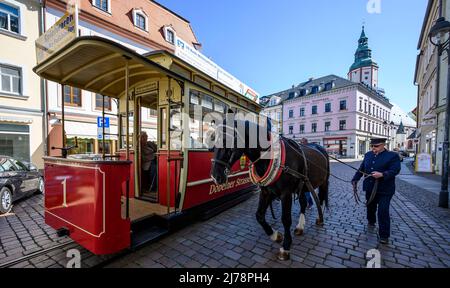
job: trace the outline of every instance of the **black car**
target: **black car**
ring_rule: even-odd
[[[0,214],[7,213],[11,210],[13,202],[19,199],[37,192],[44,193],[44,180],[42,176],[32,164],[25,164],[22,162],[7,156],[0,156]]]

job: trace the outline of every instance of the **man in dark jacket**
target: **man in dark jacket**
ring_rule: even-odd
[[[400,159],[397,153],[386,150],[385,145],[386,139],[382,138],[372,139],[370,143],[372,151],[366,153],[359,170],[366,173],[363,185],[363,191],[365,191],[367,201],[371,200],[367,208],[367,218],[369,227],[374,227],[376,222],[376,213],[378,207],[379,237],[380,243],[385,244],[389,244],[390,230],[390,217],[389,212],[390,202],[395,192],[395,176],[399,174],[401,168]],[[351,180],[355,190],[358,182],[364,174],[358,171]]]

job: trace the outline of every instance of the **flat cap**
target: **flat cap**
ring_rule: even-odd
[[[386,143],[387,139],[385,138],[372,138],[370,141],[370,145],[373,145],[382,144]]]

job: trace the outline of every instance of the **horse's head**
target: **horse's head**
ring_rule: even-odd
[[[212,166],[211,170],[210,175],[216,185],[220,185],[225,183],[228,181],[228,177],[231,172],[232,167],[240,158],[244,154],[244,149],[240,148],[237,148],[236,142],[236,131],[235,126],[228,126],[225,124],[217,126],[212,136],[214,145],[210,150],[214,152],[212,160]]]

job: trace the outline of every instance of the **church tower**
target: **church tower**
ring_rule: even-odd
[[[368,45],[368,39],[365,34],[364,27],[363,25],[361,35],[358,41],[358,47],[355,53],[355,61],[350,68],[348,74],[348,79],[353,82],[363,83],[376,90],[378,90],[378,66],[376,62],[372,59],[372,51]]]

